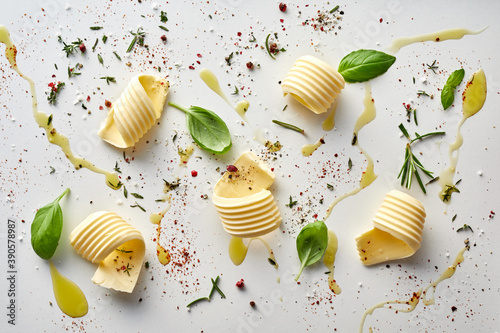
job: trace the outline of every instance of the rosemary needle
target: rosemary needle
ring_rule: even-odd
[[[186,307],[189,307],[194,304],[200,301],[206,300],[208,301],[211,299],[208,297],[202,297],[200,298],[199,298],[189,303]]]
[[[272,122],[285,128],[293,130],[300,133],[304,134],[305,132],[304,130],[294,125],[286,123],[276,120],[272,120]]]

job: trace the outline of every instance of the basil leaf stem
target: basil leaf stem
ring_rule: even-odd
[[[168,104],[182,111],[186,114],[186,123],[193,139],[201,148],[206,150],[215,154],[224,154],[230,150],[232,145],[231,136],[228,128],[224,121],[214,112],[200,107],[193,106],[186,108],[170,101]]]
[[[338,72],[343,76],[345,81],[349,83],[364,82],[376,77],[386,72],[392,65],[396,59],[394,56],[378,51],[361,49],[361,50],[354,51],[345,56],[341,61],[338,68]]]
[[[68,187],[63,193],[52,202],[46,205],[38,210],[31,225],[31,244],[36,254],[43,259],[47,260],[52,257],[57,247],[61,235],[63,223],[63,214],[59,202],[69,191]]]

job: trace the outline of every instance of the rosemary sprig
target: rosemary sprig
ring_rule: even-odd
[[[129,266],[129,264],[128,262],[126,268],[123,269],[124,273],[128,273],[127,274],[129,277],[130,275],[129,271],[133,268]]]
[[[115,250],[123,253],[131,253],[134,251],[130,250],[118,249]]]
[[[430,97],[430,96],[429,94],[422,90],[418,90],[417,95],[418,97],[422,95],[425,96]]]
[[[165,11],[161,11],[160,16],[160,21],[164,23],[166,23],[168,20],[167,13]]]
[[[457,192],[455,193],[460,193],[459,189],[456,187],[461,181],[461,179],[460,179],[453,185],[446,185],[446,189],[445,189],[443,194],[442,195],[442,200],[443,202],[448,201],[450,200],[452,193]]]
[[[114,171],[118,173],[122,173],[120,168],[118,164],[118,162],[115,163]]]
[[[130,193],[132,196],[138,199],[144,199],[143,196],[137,193]]]
[[[107,81],[105,82],[109,85],[110,82],[115,83],[116,83],[116,81],[115,77],[106,76],[104,77],[100,77],[100,79],[103,79]]]
[[[436,60],[435,59],[431,65],[425,64],[427,65],[428,69],[432,70],[434,74],[436,74],[435,70],[439,67],[434,64],[436,64]]]
[[[68,58],[70,54],[71,54],[78,48],[82,49],[81,50],[82,54],[83,53],[85,49],[84,47],[80,48],[80,45],[84,44],[83,43],[83,42],[79,37],[76,41],[69,43],[71,44],[67,44],[63,41],[61,36],[59,36],[58,39],[59,42],[63,43],[64,47],[63,46],[63,51],[65,51]]]
[[[92,30],[99,30],[103,28],[102,26],[93,26],[89,28]]]
[[[164,26],[161,25],[159,26],[158,27],[163,30],[168,32],[170,30]]]
[[[144,212],[146,212],[146,210],[141,206],[137,203],[137,200],[134,205],[130,205],[130,207],[135,208],[136,208],[136,207],[140,209]]]
[[[237,86],[234,86],[235,89],[233,93],[231,94],[234,95],[238,95],[239,94],[239,90]]]
[[[411,144],[426,137],[437,135],[444,135],[446,132],[433,132],[421,135],[415,132],[416,138],[412,139],[411,138],[403,124],[399,124],[399,128],[405,137],[408,139],[409,143],[407,143],[405,150],[405,157],[403,165],[399,173],[397,179],[401,178],[401,186],[404,186],[408,189],[410,189],[412,184],[413,176],[414,175],[418,182],[420,187],[425,194],[426,191],[420,175],[419,173],[419,169],[426,175],[430,178],[432,178],[433,172],[427,170],[411,151]]]
[[[78,63],[72,68],[68,66],[68,77],[70,78],[76,76],[81,75],[81,73],[76,71],[79,70],[84,66],[79,63]]]
[[[136,43],[141,46],[144,46],[145,33],[142,28],[138,28],[138,30],[134,33],[135,32],[131,32],[131,33],[134,37],[128,48],[126,52],[127,53],[131,52]]]
[[[60,91],[65,84],[66,83],[62,82],[58,81],[60,82],[49,84],[50,90],[49,97],[48,95],[47,99],[49,103],[54,105],[56,103],[57,97]]]
[[[295,201],[293,200],[291,194],[289,198],[289,203],[284,206],[291,208],[297,204],[297,203],[296,199]]]
[[[294,125],[286,123],[276,120],[272,120],[272,122],[283,127],[293,130],[300,133],[304,134],[305,132],[304,130]]]

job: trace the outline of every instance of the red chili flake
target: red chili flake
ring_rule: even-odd
[[[280,22],[283,23],[284,23],[284,19],[280,19]]]
[[[285,12],[287,8],[287,5],[282,2],[279,4],[279,10],[283,12]]]
[[[192,177],[196,177],[198,174],[198,172],[194,170],[192,170],[191,173]]]
[[[79,46],[80,51],[83,53],[85,53],[86,49],[86,47],[82,42]]]
[[[237,34],[238,37],[241,37],[242,35],[241,31],[240,33],[239,31]]]
[[[99,106],[99,110],[103,110],[103,107],[101,106]]]
[[[234,172],[238,171],[238,168],[236,166],[232,165],[228,165],[227,167],[227,171],[230,172]]]
[[[203,56],[199,53],[198,52],[197,57],[201,58]]]
[[[236,287],[241,288],[245,287],[244,286],[244,280],[242,279],[236,282]]]
[[[246,66],[248,69],[253,69],[254,66],[252,62],[248,62],[247,61]]]
[[[48,87],[52,87],[50,88],[54,87],[55,83],[51,82],[48,84]]]
[[[91,98],[88,94],[86,101],[87,99],[87,102],[90,102]]]
[[[381,24],[383,21],[383,19],[381,17],[379,21]]]
[[[167,39],[166,35],[163,35],[160,37],[163,42],[166,42],[167,40]]]
[[[105,106],[109,108],[113,105],[112,104],[109,100],[105,100]]]
[[[188,68],[192,70],[196,69],[195,68],[194,66],[190,65]]]

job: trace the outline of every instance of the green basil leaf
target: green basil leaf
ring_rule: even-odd
[[[447,80],[446,85],[448,85],[454,88],[456,88],[462,81],[464,77],[465,73],[464,69],[458,69],[460,70],[455,70],[449,77]]]
[[[441,103],[444,109],[445,110],[451,106],[454,101],[454,88],[451,86],[446,84],[443,88],[441,92]]]
[[[295,280],[297,282],[304,268],[319,261],[325,252],[328,242],[328,229],[323,221],[316,221],[316,222],[307,224],[302,229],[297,237],[296,243],[298,255],[301,262],[301,268]]]
[[[59,202],[65,194],[69,192],[69,187],[57,198],[51,203],[43,207],[38,210],[31,225],[31,244],[36,254],[43,259],[49,260],[53,255],[57,247],[61,235],[63,223],[63,214]]]
[[[396,59],[395,57],[379,51],[362,49],[350,53],[342,59],[339,65],[338,72],[343,76],[345,81],[349,83],[364,82],[376,77],[386,72],[392,65]]]
[[[231,136],[228,128],[224,121],[216,114],[212,111],[200,107],[194,106],[188,108],[184,108],[174,103],[170,102],[168,104],[186,112],[186,123],[193,139],[200,147],[215,154],[223,154],[229,151],[232,145]]]

